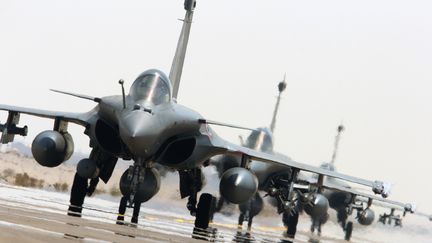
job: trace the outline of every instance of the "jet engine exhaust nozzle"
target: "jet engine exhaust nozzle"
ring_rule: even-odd
[[[230,202],[235,204],[239,204],[243,203],[247,201],[253,197],[257,191],[258,185],[258,181],[255,175],[247,169],[239,167],[235,167],[228,170],[223,174],[221,178],[219,187],[221,196]]]

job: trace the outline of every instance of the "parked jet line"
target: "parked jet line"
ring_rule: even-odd
[[[18,127],[20,114],[24,114],[53,119],[55,124],[52,129],[44,131],[37,135],[32,143],[32,152],[36,161],[43,166],[54,167],[69,159],[73,151],[73,140],[68,131],[68,123],[74,123],[84,127],[92,148],[89,158],[81,160],[77,166],[77,171],[71,191],[71,211],[80,216],[89,178],[100,178],[106,183],[110,178],[118,158],[135,161],[133,167],[125,173],[121,180],[121,190],[131,205],[147,201],[159,191],[160,178],[153,165],[157,163],[180,171],[193,171],[200,168],[210,157],[220,154],[241,156],[241,165],[225,172],[220,181],[220,192],[228,202],[239,204],[247,201],[256,193],[258,185],[257,177],[249,170],[251,161],[260,161],[267,166],[276,166],[284,170],[288,168],[292,171],[289,181],[284,188],[284,210],[292,210],[294,197],[292,189],[296,186],[298,171],[307,171],[318,174],[320,179],[317,185],[322,186],[322,177],[329,176],[371,187],[373,192],[385,196],[388,192],[386,184],[380,181],[372,181],[350,176],[267,154],[227,142],[218,136],[208,125],[216,125],[233,126],[228,124],[207,120],[198,113],[176,102],[195,4],[195,0],[186,0],[184,4],[186,14],[169,77],[159,70],[151,69],[140,74],[130,87],[129,94],[115,95],[101,98],[59,91],[58,92],[89,100],[97,103],[94,109],[83,113],[57,112],[6,105],[0,105],[0,109],[9,112],[6,122],[0,126],[2,143],[12,142],[15,135],[26,136],[28,126]],[[212,196],[208,194],[202,194],[197,208],[195,223],[196,227],[207,228]],[[191,195],[196,194],[198,190],[192,190]],[[314,193],[308,198],[313,198]]]
[[[353,227],[353,222],[348,220],[348,216],[355,212],[358,223],[365,226],[371,225],[375,218],[375,212],[370,208],[372,204],[379,205],[383,203],[398,207],[403,207],[406,212],[413,212],[412,204],[398,202],[376,197],[372,195],[368,195],[357,190],[353,190],[348,184],[343,181],[332,178],[328,178],[324,181],[324,188],[320,191],[328,200],[330,208],[334,209],[336,211],[337,219],[345,234],[345,240],[349,241],[352,235]],[[337,127],[337,134],[335,138],[333,154],[329,163],[322,163],[320,167],[332,171],[336,171],[335,163],[338,151],[339,143],[341,137],[341,133],[346,129],[342,124]],[[311,230],[313,233],[316,229],[319,236],[320,235],[322,224],[325,224],[328,218],[325,214],[324,217],[318,215],[311,215],[312,221]],[[344,191],[340,189],[344,187]],[[325,188],[327,185],[330,188]]]
[[[291,225],[296,221],[290,219],[303,209],[312,219],[312,232],[317,228],[320,235],[321,230],[321,226],[328,218],[327,210],[329,206],[338,212],[338,220],[346,233],[344,238],[348,241],[351,236],[352,230],[352,222],[346,223],[347,216],[352,212],[354,207],[357,211],[357,218],[360,224],[367,225],[373,222],[374,215],[370,208],[362,203],[357,201],[356,196],[364,195],[364,193],[354,191],[347,184],[331,178],[325,181],[324,185],[328,185],[331,189],[322,188],[319,194],[315,194],[313,198],[306,200],[303,198],[307,195],[302,195],[302,191],[299,187],[297,198],[300,198],[297,212],[289,212],[283,209],[285,195],[283,195],[282,188],[286,188],[289,183],[289,179],[292,173],[289,167],[283,170],[277,165],[270,165],[259,162],[252,161],[250,169],[258,178],[258,190],[263,192],[270,197],[272,204],[278,208],[278,213],[282,213],[282,219],[284,223],[288,228],[291,236],[295,233],[295,225]],[[255,150],[275,155],[282,159],[289,159],[288,156],[278,153],[273,150],[274,142],[273,136],[282,93],[286,87],[285,77],[284,80],[278,84],[278,89],[279,93],[272,117],[270,128],[258,128],[249,135],[245,141],[241,141],[242,145]],[[263,208],[264,204],[263,200],[258,191],[253,198],[239,205],[240,213],[238,221],[239,229],[241,231],[244,220],[248,222],[247,235],[251,229],[253,218],[260,213]],[[229,169],[240,166],[241,157],[236,156],[224,155],[213,158],[210,163],[215,165],[220,177]],[[334,171],[334,162],[336,158],[338,143],[340,138],[340,134],[345,128],[340,124],[335,142],[335,147],[331,162],[321,165],[322,168]],[[220,197],[216,207],[216,211],[222,211],[225,204],[224,198]],[[302,179],[316,183],[316,179],[303,176]],[[310,207],[311,199],[313,199],[313,208]],[[389,203],[397,203],[398,206],[400,203],[386,200]],[[346,190],[339,190],[345,186]]]

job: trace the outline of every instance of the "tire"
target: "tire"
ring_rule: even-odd
[[[209,225],[209,222],[211,218],[211,209],[213,198],[212,194],[207,193],[203,193],[200,197],[197,208],[196,216],[195,221],[195,227],[201,229],[207,229]]]
[[[299,214],[296,210],[291,216],[289,213],[285,212],[283,214],[283,222],[284,224],[287,229],[286,233],[287,237],[293,238],[294,240],[296,234],[298,221],[299,215]]]
[[[353,227],[353,223],[350,221],[349,221],[346,226],[345,233],[345,239],[346,241],[350,241],[350,239],[352,235]]]
[[[210,210],[210,214],[209,221],[212,222],[214,217],[214,215],[217,211],[216,210],[217,198],[212,196],[212,200]]]

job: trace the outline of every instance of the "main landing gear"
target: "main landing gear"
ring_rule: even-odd
[[[201,168],[192,168],[194,169],[179,170],[180,184],[180,190],[181,198],[188,197],[187,208],[192,216],[195,216],[194,228],[193,230],[192,237],[195,238],[205,240],[213,239],[215,234],[214,230],[209,228],[209,223],[212,221],[216,206],[216,199],[211,194],[207,193],[202,193],[197,204],[197,196],[198,192],[202,189],[204,183],[204,179]]]
[[[77,171],[75,174],[71,190],[70,203],[69,209],[67,214],[70,216],[81,217],[83,203],[86,195],[91,196],[94,192],[99,181],[99,178],[103,180],[106,184],[111,176],[117,161],[117,158],[103,151],[96,147],[92,149],[90,154],[89,159],[84,159],[80,161],[77,167]]]
[[[348,215],[347,212],[344,208],[341,208],[337,210],[337,216],[338,222],[341,226],[345,234],[344,238],[346,241],[350,241],[352,235],[353,229],[353,223],[354,222],[350,221],[347,222]]]
[[[240,213],[238,221],[238,230],[242,230],[242,226],[244,221],[248,221],[247,227],[247,231],[251,231],[251,227],[253,222],[253,218],[261,212],[263,208],[263,200],[259,194],[258,191],[251,199],[246,202],[242,204],[239,204]]]
[[[209,223],[213,220],[213,216],[215,212],[216,202],[216,198],[208,193],[204,193],[200,196],[196,211],[193,233],[192,234],[192,238],[204,240],[209,241],[213,241],[216,237],[217,230],[214,228],[209,227]]]
[[[346,225],[344,230],[345,232],[345,239],[346,241],[350,241],[350,239],[352,235],[353,227],[353,222],[349,221]]]

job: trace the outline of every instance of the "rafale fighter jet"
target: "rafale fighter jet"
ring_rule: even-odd
[[[299,201],[297,210],[302,210],[312,217],[312,232],[316,229],[321,233],[321,225],[327,221],[328,217],[327,210],[329,206],[338,211],[338,220],[343,221],[341,224],[346,225],[346,221],[349,211],[348,209],[351,205],[351,199],[363,193],[351,191],[348,184],[330,178],[326,181],[326,185],[338,187],[339,190],[334,188],[328,189],[322,188],[320,194],[316,194],[312,197],[306,194],[302,194],[302,188],[297,189]],[[287,184],[292,173],[290,168],[281,169],[273,166],[264,166],[258,162],[252,161],[251,166],[251,171],[259,178],[258,189],[265,192],[266,196],[270,196],[272,204],[278,208],[278,213],[282,213],[284,225],[288,228],[287,235],[292,236],[295,234],[294,220],[290,219],[298,212],[289,212],[283,209],[283,205],[284,201],[282,195],[278,188],[282,185]],[[280,82],[278,86],[279,93],[274,110],[270,128],[259,128],[252,132],[242,144],[243,146],[263,152],[275,155],[281,158],[290,159],[290,158],[273,150],[274,141],[273,136],[282,93],[286,87],[285,76],[284,81]],[[264,202],[258,191],[253,198],[239,205],[240,213],[238,221],[238,229],[241,230],[244,221],[248,221],[247,236],[251,229],[253,218],[260,213],[263,208]],[[240,159],[238,156],[222,155],[212,160],[211,164],[215,165],[220,177],[228,170],[240,166]],[[363,205],[355,204],[358,211],[358,221],[362,224],[367,224],[372,222],[373,218],[373,213],[370,209],[361,207]],[[345,129],[341,124],[338,128],[338,135],[336,136],[334,152],[330,163],[325,163],[320,167],[330,170],[334,170],[334,162],[336,158],[337,149],[340,137],[340,133]],[[220,197],[216,207],[216,211],[221,211],[226,203],[224,197]],[[348,227],[342,226],[349,229],[347,234],[351,236],[352,226],[352,222],[348,222]],[[309,181],[314,181],[303,175],[302,179]],[[305,196],[311,197],[305,200]],[[313,202],[313,208],[310,202]],[[267,185],[271,182],[271,186]],[[342,189],[344,186],[346,190]]]
[[[349,210],[347,210],[350,204],[351,204],[352,196],[349,192],[327,189],[323,189],[323,195],[328,199],[330,207],[337,212],[337,218],[338,222],[341,226],[345,233],[345,240],[349,240],[351,236],[353,227],[353,223],[351,221],[347,222]],[[339,143],[341,135],[345,128],[343,125],[339,125],[337,129],[337,134],[335,138],[333,154],[330,162],[326,163],[322,163],[320,167],[331,171],[335,171],[335,167],[334,165],[336,158],[338,150]],[[321,227],[328,219],[328,215],[324,215],[324,217],[316,217],[312,216],[312,221],[311,230],[313,233],[316,229],[319,236],[321,233]],[[360,224],[371,224],[374,218],[374,214],[372,210],[368,208],[361,214],[362,216],[357,218]],[[337,180],[327,179],[326,183],[327,182],[337,186],[347,188],[351,188],[348,184]]]
[[[283,159],[292,160],[288,157],[273,151],[274,140],[273,142],[273,134],[276,124],[276,120],[279,109],[282,94],[286,88],[286,76],[284,76],[284,80],[277,85],[279,93],[274,110],[270,127],[260,127],[251,132],[251,133],[244,142],[242,137],[241,140],[241,145],[259,151],[275,155]],[[258,162],[252,161],[250,170],[258,177],[258,190],[266,192],[269,190],[268,183],[279,184],[283,183],[283,181],[288,182],[292,172],[289,167],[282,169],[278,167],[263,167],[263,165]],[[260,213],[263,208],[264,202],[258,191],[252,198],[245,203],[239,204],[240,215],[238,220],[239,230],[241,230],[243,222],[247,220],[247,230],[250,231],[254,217]],[[241,158],[237,156],[223,155],[224,156],[219,156],[211,160],[211,164],[215,166],[220,178],[229,169],[240,166]],[[218,200],[216,207],[217,212],[221,211],[227,202],[222,195]],[[287,219],[290,215],[288,211],[280,210],[279,213],[283,213],[283,221],[287,224]],[[281,210],[283,208],[281,200],[277,200],[278,197],[275,198],[276,204]],[[295,235],[295,226],[288,226],[290,229],[290,235]],[[319,201],[320,205],[321,204],[326,202]],[[315,207],[320,207],[317,203]]]
[[[293,172],[289,167],[282,168],[277,166],[268,166],[258,161],[252,161],[250,169],[258,178],[258,190],[254,196],[249,200],[243,203],[239,204],[240,215],[238,221],[238,233],[241,234],[243,222],[247,220],[247,229],[246,236],[248,236],[252,226],[253,218],[263,210],[264,202],[258,191],[263,191],[267,195],[271,195],[275,205],[278,209],[278,213],[282,215],[283,222],[288,230],[287,235],[291,237],[295,236],[298,213],[297,203],[290,206],[295,210],[286,210],[284,204],[288,191],[281,191],[281,187],[287,187]],[[286,75],[283,80],[277,85],[279,93],[274,110],[270,127],[260,127],[251,132],[245,141],[241,140],[242,146],[266,153],[274,155],[282,159],[291,160],[290,158],[273,150],[274,143],[273,134],[276,124],[276,120],[279,109],[282,94],[286,88]],[[222,177],[226,171],[239,166],[241,162],[240,156],[224,155],[213,159],[211,163],[216,166],[219,176]],[[313,200],[304,200],[305,204],[313,201],[316,213],[327,213],[326,205],[328,204],[321,195],[315,194]],[[216,211],[221,211],[227,202],[222,195],[218,201],[216,207]]]
[[[353,222],[348,220],[348,216],[352,214],[355,210],[357,211],[356,218],[359,224],[366,226],[372,224],[375,218],[375,212],[369,207],[372,205],[372,201],[377,205],[385,204],[403,208],[407,212],[413,212],[414,209],[412,204],[393,201],[365,194],[357,190],[353,190],[348,184],[343,181],[332,178],[327,178],[323,184],[329,186],[329,188],[324,187],[321,191],[322,193],[328,200],[330,208],[334,209],[337,214],[337,221],[341,226],[345,234],[345,240],[350,240],[353,229]],[[331,171],[336,171],[335,162],[337,155],[341,134],[345,129],[344,125],[339,125],[337,129],[337,134],[335,138],[333,154],[330,162],[321,164],[321,168]],[[320,236],[322,224],[325,224],[328,219],[328,215],[324,215],[320,217],[316,215],[311,215],[312,221],[311,230],[313,233],[316,229]]]
[[[209,121],[196,112],[176,102],[180,80],[196,0],[186,0],[184,4],[186,13],[179,41],[169,77],[159,70],[151,69],[140,74],[133,83],[128,94],[110,96],[101,98],[59,91],[59,92],[98,103],[93,109],[85,113],[58,112],[4,105],[0,105],[0,109],[9,112],[6,122],[0,126],[2,143],[13,142],[15,134],[25,136],[27,132],[27,126],[19,127],[20,114],[24,114],[53,119],[54,125],[52,129],[44,131],[37,135],[32,143],[32,152],[36,161],[43,166],[54,167],[69,159],[73,151],[72,137],[68,132],[68,123],[74,123],[85,127],[85,134],[89,136],[92,151],[88,159],[84,159],[79,162],[71,193],[71,203],[77,214],[81,213],[89,179],[99,178],[105,182],[109,180],[118,158],[133,160],[134,164],[121,179],[121,191],[128,199],[130,205],[147,201],[158,192],[160,183],[159,174],[152,168],[155,162],[177,170],[192,171],[201,167],[209,158],[219,154],[227,154],[241,157],[240,166],[227,170],[220,180],[220,192],[228,202],[237,204],[245,202],[255,195],[258,185],[259,173],[255,174],[250,171],[251,161],[261,161],[260,166],[268,170],[272,168],[278,171],[290,169],[291,173],[288,181],[279,187],[275,187],[274,180],[264,182],[272,193],[279,194],[285,210],[291,211],[295,202],[293,191],[296,185],[298,172],[303,170],[318,174],[320,179],[316,185],[321,188],[324,176],[329,176],[371,187],[373,192],[385,196],[389,191],[384,182],[366,180],[342,174],[264,153],[230,143],[222,139],[210,128],[209,124],[236,127],[228,124]],[[196,213],[196,227],[207,228],[212,195],[202,194]],[[316,196],[314,191],[311,196]]]

